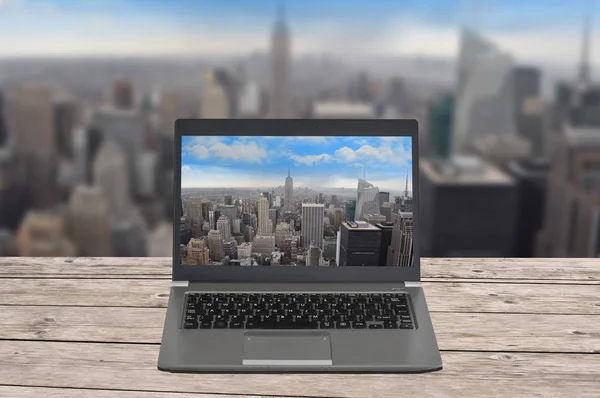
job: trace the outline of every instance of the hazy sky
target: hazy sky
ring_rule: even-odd
[[[182,168],[182,187],[222,187],[226,188],[245,187],[270,187],[283,186],[290,167],[295,187],[307,187],[312,188],[331,187],[356,189],[358,178],[366,175],[367,180],[384,191],[403,191],[405,187],[406,177],[412,169],[412,150],[410,138],[406,137],[197,137],[183,137]],[[413,181],[409,176],[409,191]]]
[[[285,5],[287,18],[293,34],[293,48],[295,54],[329,51],[340,54],[366,54],[371,53],[448,56],[454,56],[457,50],[459,26],[466,24],[480,27],[482,31],[521,60],[571,65],[579,57],[581,28],[586,2],[595,4],[594,0],[346,0],[286,0]],[[270,32],[280,0],[0,0],[0,55],[69,54],[110,54],[143,55],[221,54],[244,53],[268,48]],[[594,31],[592,59],[600,64],[600,28]],[[599,16],[600,5],[587,14]]]

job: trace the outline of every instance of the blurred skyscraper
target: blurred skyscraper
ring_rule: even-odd
[[[131,82],[127,80],[120,80],[115,82],[113,88],[113,104],[115,108],[124,109],[133,109],[135,100],[134,94],[134,90],[133,86]]]
[[[7,143],[9,138],[9,134],[6,117],[6,106],[5,102],[4,93],[0,87],[0,148],[4,147]]]
[[[151,231],[148,237],[148,256],[153,257],[171,257],[173,253],[173,228],[172,223],[164,222],[156,227],[153,231]]]
[[[272,33],[271,50],[271,89],[269,101],[269,106],[268,117],[273,118],[288,118],[292,116],[290,92],[291,88],[291,70],[292,62],[290,42],[290,32],[285,20],[283,5],[281,5],[278,12],[278,16]]]
[[[68,231],[72,241],[75,245],[77,249],[78,255],[96,257],[111,256],[113,251],[112,246],[110,224],[110,216],[109,207],[100,187],[80,185],[74,189],[69,202]]]
[[[421,161],[421,170],[419,208],[419,238],[423,256],[438,257],[487,257],[510,257],[514,255],[514,239],[516,223],[517,201],[517,190],[514,180],[496,167],[480,159],[471,157],[456,157],[446,161]]]
[[[533,67],[525,67],[521,66],[514,69],[515,105],[515,116],[517,132],[519,136],[528,141],[531,145],[531,156],[539,158],[546,156],[545,147],[547,137],[544,118],[545,114],[544,109],[544,105],[541,96],[541,73],[540,69]]]
[[[251,81],[249,82],[245,82],[240,90],[238,102],[239,117],[244,118],[257,118],[261,116],[262,105],[261,103],[262,99],[260,86],[255,82]]]
[[[54,129],[54,112],[52,91],[47,87],[25,84],[13,88],[7,103],[8,127],[14,140],[18,166],[15,171],[20,181],[24,181],[33,207],[39,209],[49,207],[57,203],[56,175],[58,166],[58,157],[57,142]]]
[[[454,97],[448,94],[437,100],[429,106],[427,139],[428,149],[428,155],[445,159],[449,157],[451,152],[453,116],[454,104]]]
[[[452,138],[452,152],[457,155],[469,153],[469,144],[476,138],[490,135],[496,137],[516,134],[516,129],[514,115],[513,59],[510,55],[499,50],[495,45],[471,30],[462,30],[461,37],[455,107],[453,119]]]
[[[16,254],[15,240],[14,236],[10,230],[4,228],[0,228],[0,256],[4,257],[7,256],[15,256]]]
[[[216,119],[229,118],[231,113],[230,105],[228,95],[225,87],[218,81],[214,71],[211,70],[205,73],[204,83],[202,89],[199,114],[201,118],[214,118]]]
[[[600,257],[600,201],[598,195],[600,188],[600,129],[596,128],[575,127],[569,126],[561,138],[555,155],[556,159],[552,166],[548,179],[547,196],[543,226],[538,239],[538,257]]]
[[[131,198],[129,192],[129,176],[127,164],[124,153],[119,145],[113,141],[106,141],[103,145],[95,161],[94,168],[94,181],[101,189],[107,200],[110,211],[111,217],[116,218],[122,218],[127,216],[131,210],[132,204]]]
[[[183,118],[186,116],[182,108],[182,105],[178,93],[171,91],[165,91],[161,93],[159,109],[160,126],[161,133],[170,138],[174,137],[174,127],[175,121],[179,118]]]
[[[139,164],[141,155],[144,150],[144,139],[146,127],[144,119],[136,110],[124,109],[119,109],[108,107],[104,107],[97,110],[93,116],[91,123],[92,128],[96,128],[101,136],[101,141],[112,141],[118,145],[123,152],[123,156],[127,166],[123,170],[127,171],[129,183],[128,188],[128,194],[133,198],[137,198],[140,194]]]
[[[66,236],[65,216],[62,211],[53,209],[44,211],[32,211],[28,212],[19,229],[16,236],[17,252],[18,256],[41,257],[71,257],[76,255],[76,249],[72,243]]]
[[[542,226],[546,199],[547,185],[549,166],[548,161],[532,160],[511,162],[507,167],[507,171],[517,183],[518,195],[518,206],[516,230],[514,238],[515,246],[515,256],[520,258],[527,257],[535,257],[537,236]]]
[[[74,147],[75,139],[73,135],[76,127],[81,123],[81,111],[78,103],[75,98],[69,97],[63,97],[56,100],[54,104],[54,126],[56,137],[57,148],[60,155],[68,159],[73,159],[75,155],[75,149]]]

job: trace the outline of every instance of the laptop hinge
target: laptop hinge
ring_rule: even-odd
[[[188,287],[189,285],[189,281],[172,281],[172,287]]]

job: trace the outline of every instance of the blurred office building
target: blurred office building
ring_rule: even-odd
[[[22,84],[13,88],[8,98],[6,106],[8,128],[14,140],[15,153],[18,164],[15,170],[16,176],[25,183],[31,206],[36,209],[42,209],[58,204],[56,181],[56,175],[58,167],[58,150],[54,127],[54,119],[53,96],[52,90],[45,86],[29,84]]]
[[[110,223],[110,215],[109,206],[99,186],[92,186],[80,185],[74,189],[69,202],[68,209],[68,233],[80,256],[89,256],[94,257],[111,256],[113,251],[112,247]]]
[[[502,51],[493,43],[471,30],[463,30],[461,34],[458,73],[452,131],[452,153],[456,155],[470,154],[470,145],[475,137],[488,136],[504,136],[516,134],[514,111],[513,59],[511,55]]]
[[[549,162],[544,160],[524,160],[522,161],[514,161],[508,164],[506,171],[515,181],[517,185],[518,195],[518,201],[517,220],[514,238],[515,250],[514,255],[519,258],[528,257],[535,257],[537,236],[541,229],[543,221],[549,168]]]
[[[205,73],[201,95],[199,115],[202,118],[221,119],[230,117],[231,111],[229,99],[226,89],[217,78],[214,71],[211,70]]]
[[[472,153],[494,164],[504,170],[511,161],[522,161],[531,158],[532,148],[531,142],[517,135],[483,135],[472,138],[471,148]]]
[[[30,197],[23,181],[19,179],[19,174],[15,172],[18,164],[15,152],[10,144],[0,148],[0,228],[4,227],[12,231],[16,230],[29,206]]]
[[[258,118],[262,116],[262,96],[260,86],[254,81],[244,82],[240,90],[238,101],[238,116],[241,118]]]
[[[525,140],[530,146],[530,151],[526,156],[537,159],[547,157],[548,154],[546,146],[547,137],[546,128],[546,112],[545,105],[541,96],[541,73],[540,68],[524,66],[519,66],[514,68],[513,73],[513,79],[515,98],[515,119],[517,136]]]
[[[271,39],[270,60],[270,66],[271,78],[268,118],[289,118],[293,115],[291,107],[291,72],[292,62],[290,30],[285,20],[283,5],[280,5],[276,22],[273,28]]]
[[[516,183],[511,177],[496,167],[478,158],[470,157],[457,157],[447,160],[422,160],[420,167],[421,171],[419,207],[419,238],[423,256],[436,257],[510,257],[514,255],[514,238],[518,205],[517,201],[518,195]]]
[[[111,141],[118,145],[122,152],[127,165],[124,169],[128,174],[129,186],[128,184],[129,193],[132,198],[136,198],[141,194],[141,190],[139,174],[139,164],[141,156],[144,150],[144,139],[146,127],[144,119],[136,110],[128,109],[120,109],[108,107],[102,107],[96,111],[91,122],[91,127],[97,129],[101,137],[100,142],[106,142]]]
[[[375,110],[373,105],[369,103],[332,100],[321,100],[313,102],[310,114],[310,118],[323,119],[337,119],[341,118],[346,119],[370,119],[375,118]]]
[[[186,117],[180,97],[177,92],[169,91],[163,91],[161,95],[158,112],[160,120],[160,131],[165,137],[173,139],[174,133],[175,120]]]
[[[95,161],[94,168],[94,181],[101,189],[106,198],[110,213],[110,220],[113,252],[115,256],[123,257],[142,256],[146,255],[147,226],[138,207],[134,205],[130,195],[128,165],[121,147],[115,141],[105,141]]]
[[[4,91],[0,87],[0,148],[5,147],[8,143],[9,138],[9,134],[7,122],[6,117],[6,107]]]
[[[113,96],[112,98],[114,107],[120,109],[133,109],[135,101],[134,90],[132,82],[127,80],[119,80],[114,83],[113,88]]]
[[[7,256],[16,256],[15,238],[12,232],[5,228],[0,228],[0,256],[4,257]]]
[[[17,253],[19,256],[38,257],[71,257],[77,254],[76,249],[72,242],[67,238],[67,231],[64,211],[61,209],[53,209],[51,210],[38,211],[34,210],[28,212],[17,233],[16,238]]]
[[[173,227],[171,223],[162,222],[154,230],[150,231],[148,238],[148,256],[153,257],[172,257],[173,251]]]
[[[600,129],[593,127],[578,127],[568,126],[560,141],[555,155],[556,160],[553,164],[548,178],[547,197],[542,230],[539,235],[537,255],[541,257],[600,257],[600,201],[597,193],[600,188]]]
[[[452,130],[453,122],[452,122],[454,106],[454,98],[451,94],[447,94],[433,101],[428,108],[428,116],[427,149],[426,154],[433,157],[446,159],[450,156],[452,140]]]
[[[74,146],[75,140],[74,134],[76,127],[80,125],[82,117],[80,106],[74,97],[66,95],[62,95],[54,98],[54,128],[57,148],[60,156],[67,159],[72,160],[77,152]]]

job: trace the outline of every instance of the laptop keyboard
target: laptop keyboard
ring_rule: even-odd
[[[414,329],[414,325],[407,294],[397,293],[323,293],[319,294],[307,293],[191,293],[186,293],[183,329]]]

